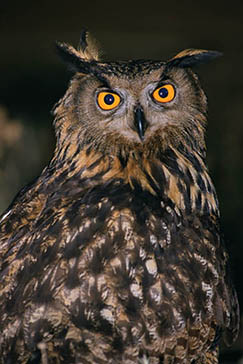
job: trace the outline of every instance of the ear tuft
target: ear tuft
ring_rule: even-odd
[[[79,46],[77,50],[72,46],[68,44],[60,42],[56,42],[56,47],[59,55],[63,60],[63,61],[69,65],[71,71],[76,72],[80,72],[86,74],[90,73],[92,71],[92,67],[96,64],[99,59],[99,49],[96,42],[90,35],[87,30],[83,30],[81,33]]]
[[[98,61],[99,59],[100,52],[99,47],[97,42],[90,34],[86,29],[83,29],[80,36],[79,52],[81,57],[87,60],[94,60]]]
[[[90,73],[91,67],[91,62],[88,61],[82,58],[79,51],[78,51],[73,47],[72,46],[65,43],[60,42],[56,42],[56,48],[57,50],[59,55],[65,63],[67,63],[71,71],[76,72],[80,72],[86,74]]]
[[[211,60],[222,55],[222,53],[217,51],[213,51],[198,49],[187,49],[179,53],[167,62],[167,66],[172,67],[177,67],[182,68],[193,67],[200,64],[209,62]]]

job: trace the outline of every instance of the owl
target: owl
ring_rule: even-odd
[[[38,178],[21,190],[1,217],[0,236],[0,363],[47,364],[77,363],[122,364],[142,363],[157,364],[217,364],[220,338],[229,345],[237,338],[239,324],[238,301],[230,278],[228,257],[221,237],[217,197],[205,161],[206,97],[192,68],[219,56],[218,52],[196,49],[186,49],[167,61],[135,60],[104,62],[99,59],[99,51],[87,32],[83,31],[79,49],[59,42],[57,48],[64,61],[70,65],[74,73],[67,92],[55,107],[56,146],[53,158]]]

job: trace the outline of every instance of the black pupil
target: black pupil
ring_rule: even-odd
[[[160,92],[158,92],[160,97],[162,98],[166,98],[168,95],[168,90],[164,87],[163,87],[158,91]]]
[[[104,102],[108,105],[112,105],[114,103],[114,99],[115,100],[113,95],[111,94],[107,94],[104,98]]]

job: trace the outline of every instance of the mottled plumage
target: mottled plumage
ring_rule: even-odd
[[[186,50],[167,62],[155,61],[100,62],[96,47],[87,45],[86,33],[82,33],[80,51],[65,44],[59,44],[58,49],[64,59],[72,64],[75,74],[65,95],[55,107],[55,123],[57,143],[53,159],[33,183],[21,190],[1,219],[0,236],[0,363],[26,363],[30,364],[75,363],[151,363],[175,363],[218,364],[218,345],[221,335],[229,346],[238,335],[238,304],[228,270],[228,258],[221,239],[217,198],[205,162],[206,99],[196,75],[188,68],[217,56],[217,52],[198,50]],[[113,102],[119,102],[113,109]]]

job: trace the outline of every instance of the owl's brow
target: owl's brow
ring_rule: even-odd
[[[96,78],[102,83],[102,86],[107,87],[105,88],[111,89],[110,83],[109,82],[106,77],[102,74],[102,72],[97,71],[93,73]]]
[[[171,79],[167,72],[166,72],[167,70],[165,69],[160,76],[158,83],[158,85],[159,85],[165,81],[167,81],[171,80]]]

